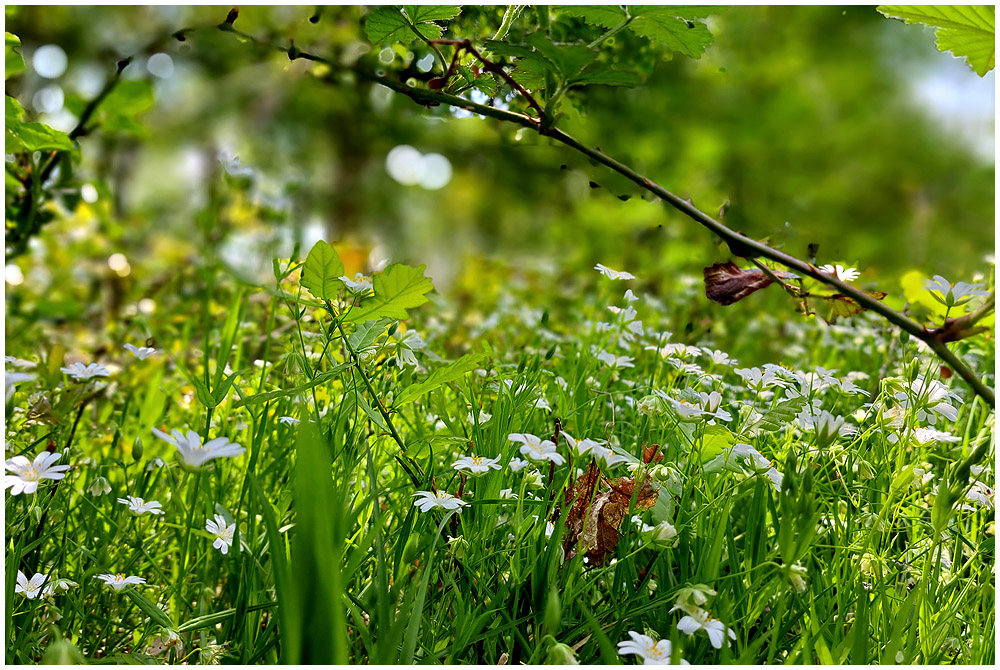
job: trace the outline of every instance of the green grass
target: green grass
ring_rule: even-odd
[[[933,412],[908,382],[940,379],[939,364],[911,340],[901,339],[865,315],[834,327],[790,313],[710,312],[691,318],[699,299],[689,287],[649,300],[653,286],[578,273],[563,290],[554,276],[523,288],[510,281],[499,304],[452,305],[444,298],[370,330],[345,322],[343,332],[284,269],[273,287],[241,287],[208,267],[180,276],[170,288],[179,297],[152,317],[114,326],[95,336],[57,330],[45,322],[8,322],[7,354],[32,361],[37,379],[20,383],[7,405],[7,456],[33,456],[51,443],[73,467],[62,481],[43,481],[36,494],[6,495],[6,661],[23,664],[79,652],[90,662],[145,662],[154,639],[171,629],[181,640],[155,661],[270,663],[545,663],[574,656],[582,663],[632,663],[615,646],[633,631],[672,641],[675,654],[692,663],[994,663],[994,530],[992,505],[966,495],[976,479],[992,488],[994,413],[954,378],[944,382],[958,397],[954,422]],[[587,564],[567,525],[565,493],[590,462],[558,442],[566,465],[537,464],[513,473],[506,464],[520,454],[511,432],[552,438],[557,421],[572,437],[601,440],[633,464],[604,468],[608,476],[650,479],[659,494],[655,506],[642,513],[629,499],[619,540],[602,566]],[[247,449],[200,472],[181,467],[171,446],[152,436],[151,427],[197,431],[203,439],[224,436]],[[683,421],[655,391],[674,397],[718,390],[731,419]],[[704,607],[736,633],[735,641],[716,650],[702,631],[690,637],[676,627],[700,592]],[[784,344],[784,388],[750,389],[734,370],[760,364],[777,338]],[[858,431],[825,443],[794,417],[811,409],[845,417]],[[26,599],[14,591],[18,569],[78,583],[50,598]],[[76,382],[58,371],[68,356],[109,364],[113,374],[99,384]],[[418,512],[412,494],[432,487],[463,496],[463,510]],[[784,476],[779,493],[768,477],[727,454],[736,443],[750,444]],[[214,547],[204,522],[218,512],[236,525],[240,539],[225,556]],[[669,342],[717,349],[723,342],[735,366],[699,354],[667,358],[654,351]],[[464,453],[499,459],[503,469],[464,479],[450,465]],[[419,331],[428,344],[414,353],[421,369],[397,366],[395,345],[404,330]],[[994,369],[993,342],[979,338],[956,345],[982,373]],[[607,305],[626,306],[621,295],[630,286],[642,299],[634,304],[645,334],[630,332]],[[853,381],[866,395],[800,379],[819,365]],[[93,577],[103,572],[142,576],[147,584],[117,594]],[[130,495],[161,502],[166,514],[135,516],[114,499]],[[667,544],[651,545],[631,516],[649,525],[668,522],[678,533]],[[915,439],[922,409],[956,442]],[[120,348],[149,336],[161,352],[142,362]],[[597,357],[601,350],[634,358],[634,366],[614,370]],[[663,462],[641,465],[644,446],[659,444]],[[95,496],[88,491],[99,476],[110,482],[111,494]]]

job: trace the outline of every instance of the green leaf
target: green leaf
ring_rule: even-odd
[[[778,403],[772,408],[757,422],[756,427],[763,430],[770,431],[778,430],[794,420],[796,416],[800,413],[805,404],[805,397],[801,396],[797,396]]]
[[[24,110],[23,108],[16,99],[10,96],[5,96],[5,122],[8,124],[22,120],[24,115]]]
[[[937,29],[937,47],[941,52],[948,51],[957,57],[964,58],[972,69],[982,77],[995,67],[995,7],[975,5],[955,6],[942,6],[938,5],[916,6],[906,6],[880,6],[876,9],[887,17],[901,19],[907,24],[922,23]]]
[[[67,134],[39,122],[7,121],[6,126],[5,148],[7,153],[20,153],[38,151],[73,151],[75,147]]]
[[[701,22],[689,22],[688,18],[693,7],[647,6],[636,6],[630,8],[634,18],[629,25],[631,30],[672,51],[678,51],[689,57],[698,58],[711,45],[713,38],[707,27]]]
[[[175,627],[168,614],[133,588],[131,588],[125,591],[125,595],[131,599],[135,604],[157,624],[165,628],[172,629]]]
[[[136,80],[121,81],[107,96],[101,104],[101,110],[109,115],[127,117],[132,117],[151,108],[155,101],[152,85],[148,81]]]
[[[301,277],[301,285],[307,289],[315,296],[323,300],[331,300],[337,297],[344,283],[338,278],[344,275],[345,271],[344,266],[335,250],[326,241],[319,241],[312,248],[304,264]]]
[[[26,68],[23,58],[18,49],[21,44],[20,39],[15,35],[5,31],[5,80],[23,72]]]
[[[176,632],[181,633],[185,633],[212,627],[233,617],[236,611],[233,607],[222,611],[193,618],[178,626]]]
[[[632,87],[641,83],[641,79],[636,73],[616,70],[602,63],[594,63],[569,81],[574,85],[604,85]]]
[[[212,393],[215,404],[213,407],[219,405],[224,401],[237,377],[246,371],[236,371],[221,381],[221,382]]]
[[[406,6],[402,13],[398,7],[380,6],[369,13],[365,26],[366,35],[373,44],[397,42],[409,43],[419,35],[426,39],[434,39],[441,36],[442,28],[432,21],[452,19],[461,12],[460,6]]]
[[[373,280],[374,295],[346,313],[345,320],[349,322],[363,322],[387,317],[402,320],[408,317],[407,309],[418,307],[428,301],[427,294],[434,288],[431,279],[423,276],[426,265],[421,265],[416,268],[401,264],[388,266],[382,273],[374,275]]]
[[[571,6],[561,7],[560,10],[565,13],[582,18],[587,23],[609,29],[615,27],[627,18],[626,12],[621,6],[605,5],[591,5],[589,6]]]
[[[242,399],[233,404],[233,409],[243,406],[255,405],[279,398],[297,395],[337,377],[345,370],[351,367],[352,363],[344,363],[328,371],[319,374],[307,383],[288,389],[283,389],[256,394]]]
[[[316,426],[304,421],[298,431],[293,485],[296,525],[291,540],[291,588],[287,598],[288,612],[285,621],[298,629],[293,644],[282,644],[283,660],[291,664],[344,664],[348,661],[344,604],[345,597],[341,572],[344,556],[344,517],[350,508],[336,490],[331,476],[332,464],[329,448]]]
[[[398,408],[407,403],[412,402],[427,393],[448,383],[462,379],[465,375],[475,369],[484,358],[485,354],[468,354],[446,366],[438,369],[433,372],[422,382],[406,387],[396,395],[393,405]]]

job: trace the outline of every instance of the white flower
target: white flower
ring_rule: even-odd
[[[924,287],[931,292],[933,297],[949,307],[961,305],[967,303],[971,297],[989,295],[989,291],[979,290],[979,284],[969,284],[965,282],[959,282],[952,284],[946,279],[939,275],[935,275],[933,280],[926,280]],[[941,296],[934,295],[936,293]]]
[[[700,630],[705,630],[713,647],[717,649],[721,648],[727,633],[732,640],[736,639],[735,632],[719,620],[712,618],[709,612],[700,608],[692,607],[687,610],[687,614],[677,624],[677,628],[690,636]]]
[[[811,428],[815,430],[817,446],[822,449],[828,446],[839,437],[853,434],[857,429],[845,423],[844,417],[834,415],[824,409],[819,414],[811,415],[806,412],[800,413],[798,417],[801,426],[806,429]]]
[[[133,353],[138,360],[143,360],[157,353],[157,349],[144,346],[136,347],[133,345],[128,343],[124,345],[125,349]]]
[[[467,416],[467,422],[473,424],[477,423],[481,425],[489,421],[493,416],[485,411],[479,410],[478,417],[478,423],[472,412],[469,412]]]
[[[86,380],[95,377],[106,377],[110,375],[109,370],[103,366],[95,363],[85,365],[77,361],[68,367],[62,367],[61,371],[69,375],[78,380]]]
[[[353,293],[360,293],[373,289],[372,279],[359,272],[355,274],[353,280],[345,276],[338,277]]]
[[[46,450],[36,455],[33,461],[29,461],[25,456],[15,456],[5,462],[5,468],[14,474],[5,474],[4,489],[11,488],[11,495],[28,494],[34,493],[37,489],[41,479],[59,480],[65,477],[64,472],[69,469],[70,465],[53,465],[62,457],[60,452],[51,453]]]
[[[42,591],[41,596],[51,598],[57,595],[58,590],[68,591],[71,588],[79,586],[76,582],[66,579],[55,579],[46,584]]]
[[[918,421],[934,424],[938,415],[945,417],[952,421],[956,421],[958,417],[958,409],[950,404],[951,399],[961,404],[961,398],[937,380],[924,381],[921,377],[910,383],[909,388],[910,394],[903,392],[896,393],[895,398],[905,407],[912,405],[917,407],[916,417]]]
[[[186,465],[196,468],[200,468],[207,462],[220,457],[234,457],[243,454],[245,449],[238,444],[230,443],[226,437],[220,437],[214,438],[203,445],[200,436],[193,431],[188,431],[186,437],[181,431],[174,429],[171,436],[155,428],[151,428],[154,435],[171,444],[177,449],[179,455]]]
[[[630,303],[638,301],[639,297],[636,296],[631,289],[627,289],[623,296],[626,303]]]
[[[738,362],[730,357],[726,352],[718,350],[713,350],[709,348],[702,348],[702,352],[707,356],[712,359],[713,363],[720,365],[725,365],[730,366],[734,365]]]
[[[499,493],[499,498],[504,499],[517,500],[518,498],[517,494],[512,491],[509,487],[508,489],[502,489]]]
[[[913,431],[913,437],[915,441],[922,445],[934,442],[959,442],[961,438],[948,433],[928,428],[918,428]]]
[[[278,418],[278,422],[286,425],[293,426],[300,424],[300,420],[296,418],[288,416],[283,416]]]
[[[216,513],[213,520],[206,520],[206,531],[215,536],[213,547],[220,550],[222,554],[227,555],[233,543],[236,527],[235,523],[227,525],[223,515]]]
[[[426,491],[419,491],[412,496],[419,499],[413,502],[422,512],[426,512],[434,508],[439,508],[449,510],[459,510],[468,505],[468,503],[446,492],[440,491],[436,492]]]
[[[645,538],[656,547],[663,548],[670,546],[673,540],[677,535],[676,528],[668,522],[664,521],[654,526],[650,526],[643,524],[641,530]]]
[[[110,586],[114,591],[119,592],[129,585],[135,585],[144,584],[146,579],[136,576],[127,576],[122,573],[116,574],[103,574],[95,575],[95,578],[103,580],[107,586]]]
[[[508,466],[512,472],[518,472],[520,471],[529,465],[529,462],[516,457],[514,457],[509,461]]]
[[[769,478],[773,486],[777,492],[781,491],[783,480],[783,474],[773,467],[767,470],[764,475]]]
[[[820,272],[831,275],[845,282],[852,282],[860,276],[860,272],[854,268],[846,268],[840,265],[831,265],[827,264],[822,266],[819,268]]]
[[[37,375],[33,373],[7,372],[5,370],[5,400],[10,398],[15,391],[16,384],[36,379]]]
[[[102,475],[95,478],[87,489],[87,491],[90,495],[95,497],[104,495],[111,492],[111,487],[107,480]]]
[[[980,506],[990,509],[994,509],[994,490],[982,482],[975,481],[970,489],[965,496],[968,500]]]
[[[788,576],[791,583],[796,592],[802,593],[806,591],[807,587],[806,577],[807,575],[807,568],[798,564],[795,564],[790,567]]]
[[[680,421],[696,421],[706,414],[704,410],[688,401],[683,399],[676,399],[658,390],[654,392],[668,402]]]
[[[20,593],[29,599],[34,599],[40,595],[44,594],[42,587],[48,576],[47,574],[39,573],[34,574],[30,580],[26,577],[24,573],[18,570],[17,575],[17,582],[15,586],[15,593]]]
[[[249,167],[245,166],[241,166],[239,156],[234,154],[231,158],[226,151],[219,151],[217,157],[223,166],[225,171],[232,176],[253,176],[253,170]]]
[[[629,631],[630,639],[618,643],[618,654],[623,656],[630,654],[636,655],[643,659],[644,664],[671,664],[672,646],[670,640],[662,640],[656,641],[650,637],[634,631]],[[687,664],[682,658],[680,662],[683,666]]]
[[[512,433],[507,437],[510,441],[522,443],[523,445],[520,449],[521,454],[534,461],[543,461],[548,460],[558,465],[565,463],[565,459],[558,453],[556,446],[551,440],[542,440],[535,435],[529,434]]]
[[[117,502],[125,504],[129,507],[130,511],[138,515],[145,513],[158,514],[165,514],[161,507],[161,503],[154,501],[146,501],[138,497],[128,496],[127,499],[118,498]]]
[[[747,385],[753,389],[759,391],[772,386],[776,386],[787,387],[787,383],[782,379],[778,377],[773,369],[769,369],[764,371],[758,368],[750,368],[748,369],[735,369],[735,372],[742,377]]]
[[[719,409],[722,399],[722,395],[715,390],[710,393],[700,392],[698,394],[702,410],[706,413],[714,416],[722,421],[727,422],[732,420],[732,416],[728,411]]]
[[[751,446],[743,443],[738,443],[730,449],[730,456],[735,456],[747,461],[751,462],[755,469],[763,470],[772,467],[772,462]]]
[[[603,275],[613,280],[630,280],[635,279],[635,276],[625,271],[615,271],[601,264],[595,264],[594,269],[599,271]]]
[[[460,471],[467,470],[473,475],[478,475],[486,473],[493,469],[499,470],[501,467],[499,463],[499,459],[492,459],[484,457],[472,455],[468,455],[460,458],[453,463],[453,468]]]
[[[603,443],[586,438],[578,441],[569,434],[564,431],[561,434],[566,440],[571,449],[582,456],[588,454],[599,460],[603,460],[609,467],[622,462],[627,462],[628,459],[620,455],[616,454],[610,449],[606,448]]]
[[[633,361],[634,357],[624,356],[616,356],[606,351],[602,350],[597,354],[596,358],[609,366],[615,368],[619,368],[634,367]]]

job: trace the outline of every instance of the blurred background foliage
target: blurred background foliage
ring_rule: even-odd
[[[367,81],[335,86],[320,80],[324,66],[297,60],[216,29],[230,7],[6,7],[7,30],[20,37],[27,70],[6,84],[30,116],[66,132],[125,56],[135,57],[123,74],[131,88],[100,107],[96,130],[80,139],[80,164],[52,207],[52,218],[25,255],[7,261],[7,313],[62,323],[152,313],[164,288],[183,297],[186,278],[208,265],[225,267],[240,280],[270,284],[271,259],[325,238],[335,242],[349,272],[370,271],[386,261],[426,263],[439,291],[489,302],[511,275],[553,268],[561,278],[588,272],[595,262],[634,272],[652,294],[686,288],[705,266],[728,258],[728,249],[698,226],[605,170],[527,130],[439,107],[426,109]],[[968,281],[988,271],[994,245],[993,72],[981,80],[960,61],[935,50],[931,31],[885,19],[870,7],[736,7],[707,20],[716,41],[700,59],[659,59],[641,71],[645,83],[632,89],[594,86],[572,92],[558,125],[714,214],[726,202],[725,223],[803,258],[815,243],[818,263],[842,262],[864,270],[860,282],[902,296],[899,278],[912,269]],[[241,7],[238,28],[259,38],[321,54],[357,55],[370,49],[363,33],[366,7]],[[489,40],[501,23],[504,7],[465,7],[444,35]],[[374,62],[424,73],[432,57],[420,42],[367,55]],[[731,312],[792,311],[776,289],[725,309]],[[57,45],[67,56],[63,73],[41,77],[34,56],[45,45]],[[727,316],[700,295],[692,299],[690,323]],[[625,53],[643,53],[647,42],[625,30],[612,38]],[[577,19],[552,7],[553,30]],[[529,25],[538,19],[533,9],[518,20]]]

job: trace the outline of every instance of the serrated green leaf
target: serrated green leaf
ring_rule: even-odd
[[[393,404],[395,408],[414,401],[425,394],[448,383],[462,379],[465,375],[475,369],[486,356],[483,354],[468,354],[444,367],[438,369],[433,372],[422,382],[407,387],[397,394]]]
[[[443,20],[451,20],[461,13],[461,6],[433,5],[409,5],[403,7],[407,16],[415,23]]]
[[[5,148],[8,153],[18,153],[38,151],[73,151],[75,147],[67,134],[39,122],[7,121],[6,126],[6,135]]]
[[[778,403],[765,414],[756,424],[757,428],[768,431],[774,431],[779,429],[793,420],[801,411],[805,404],[805,398],[801,395]]]
[[[626,14],[621,6],[605,5],[592,5],[588,6],[573,6],[559,7],[560,11],[582,18],[587,23],[609,29],[615,27],[627,18]]]
[[[427,294],[434,288],[431,279],[423,276],[426,265],[421,265],[415,268],[400,264],[390,266],[373,277],[374,295],[349,311],[344,320],[355,323],[379,319],[385,317],[402,320],[408,317],[407,309],[418,307],[428,301]]]
[[[631,8],[634,18],[629,25],[631,30],[672,51],[676,51],[693,58],[699,58],[714,40],[706,25],[699,22],[688,22],[678,9],[690,9],[665,6],[636,6]]]
[[[10,96],[5,96],[5,121],[8,125],[13,122],[22,120],[25,111],[16,99]]]
[[[21,44],[20,39],[15,35],[5,31],[5,80],[23,72],[26,68],[23,58],[18,49]]]
[[[369,40],[374,44],[397,42],[409,43],[417,38],[417,33],[426,39],[435,39],[442,35],[442,27],[432,21],[452,19],[460,13],[461,8],[457,6],[405,6],[405,16],[398,7],[381,6],[370,12],[365,24],[365,32]]]
[[[336,298],[343,286],[343,282],[338,278],[344,275],[344,266],[335,250],[326,241],[319,241],[312,247],[303,267],[300,284],[315,296],[323,300],[332,300]]]
[[[948,51],[960,58],[964,58],[972,69],[982,77],[995,67],[995,7],[975,5],[953,6],[928,5],[924,6],[905,5],[907,6],[880,6],[876,9],[885,16],[903,20],[906,24],[921,23],[936,28],[937,48],[943,52]]]
[[[529,37],[528,42],[546,59],[555,66],[557,72],[564,80],[568,80],[580,72],[597,58],[597,52],[583,46],[572,46],[556,45],[539,32]]]
[[[616,70],[602,63],[594,63],[569,81],[574,85],[604,85],[632,87],[641,83],[641,78],[635,73]]]

